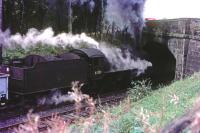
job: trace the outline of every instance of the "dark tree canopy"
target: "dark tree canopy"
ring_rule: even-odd
[[[67,1],[70,1],[68,0],[56,0],[52,3],[49,2],[49,0],[3,0],[3,30],[10,29],[12,33],[20,32],[21,33],[26,33],[29,28],[33,28],[42,29],[49,27],[53,27],[53,29],[57,32],[67,32],[68,30],[68,22],[69,24],[68,17],[68,12]],[[88,32],[95,32],[100,30],[102,19],[102,13],[103,13],[101,5],[102,0],[94,0],[95,4],[94,10],[92,12],[88,7],[88,3],[85,3],[81,6],[77,4],[78,5],[72,5],[72,13],[71,20],[73,33]],[[106,4],[105,0],[104,1],[104,5]]]

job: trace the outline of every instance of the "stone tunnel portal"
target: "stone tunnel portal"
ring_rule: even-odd
[[[150,77],[153,82],[154,83],[158,84],[163,83],[168,83],[175,79],[176,64],[176,60],[174,56],[168,48],[167,45],[152,41],[153,42],[147,42],[146,46],[145,44],[143,48],[143,49],[147,54],[147,59],[152,62],[153,66],[151,69],[151,72]]]

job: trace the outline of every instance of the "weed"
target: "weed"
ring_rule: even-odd
[[[130,86],[128,93],[130,97],[130,101],[131,99],[134,103],[135,102],[141,99],[150,94],[152,90],[151,87],[151,82],[143,80],[143,81],[132,82],[131,84],[131,88]]]
[[[39,133],[39,130],[38,130],[40,119],[38,115],[36,115],[32,114],[31,110],[27,115],[28,122],[25,124],[23,124],[19,125],[19,127],[15,129],[14,128],[14,132],[19,133]]]

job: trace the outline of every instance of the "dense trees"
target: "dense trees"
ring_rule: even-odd
[[[82,31],[88,32],[92,32],[101,31],[101,30],[103,19],[104,8],[103,8],[106,4],[105,0],[94,0],[95,6],[93,10],[92,10],[88,7],[88,3],[86,2],[80,6],[79,4],[73,4],[73,0],[3,0],[3,30],[7,29],[8,28],[10,29],[12,33],[20,32],[23,33],[27,32],[28,29],[31,28],[43,29],[50,26],[57,32],[67,31],[77,33],[84,32]]]

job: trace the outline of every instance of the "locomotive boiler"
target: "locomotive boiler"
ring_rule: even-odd
[[[0,70],[0,102],[4,102],[4,101],[9,99],[8,94],[16,94],[22,96],[31,94],[35,94],[49,91],[56,88],[56,89],[63,88],[71,87],[71,83],[74,81],[79,81],[82,83],[86,84],[89,89],[97,88],[98,89],[102,89],[105,84],[108,85],[110,84],[116,87],[120,87],[122,84],[127,86],[130,83],[132,74],[134,73],[134,70],[111,71],[110,65],[108,61],[103,53],[97,49],[91,48],[85,48],[81,49],[74,49],[69,52],[54,56],[29,55],[23,58],[11,60],[7,65],[2,65],[2,54],[0,58],[1,67]],[[2,52],[2,46],[0,51]]]

